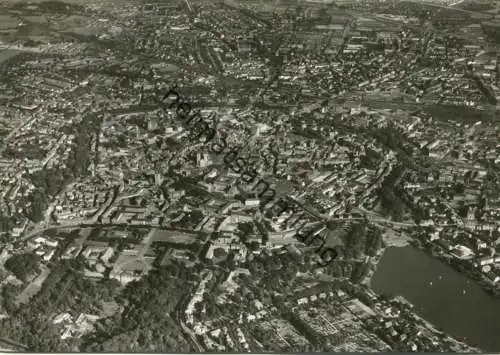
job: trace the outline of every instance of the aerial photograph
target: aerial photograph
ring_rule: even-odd
[[[500,0],[0,0],[0,352],[263,353],[346,352],[411,352],[500,353],[500,50]]]

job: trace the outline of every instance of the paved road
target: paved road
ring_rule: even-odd
[[[309,214],[313,217],[317,219],[323,220],[324,222],[335,221],[344,221],[365,220],[365,217],[359,217],[337,218],[329,218],[325,216],[319,214],[313,211],[311,211],[297,200],[292,199]],[[367,215],[366,219],[374,223],[381,223],[390,224],[394,226],[400,226],[415,227],[419,225],[411,221],[411,223],[407,222],[399,222],[391,220],[381,217],[371,217]],[[436,224],[433,226],[449,227],[456,226],[460,226],[460,224]]]
[[[192,332],[190,328],[186,326],[182,320],[179,320],[179,322],[183,331],[188,335],[193,343],[194,343],[198,350],[198,352],[204,352],[204,350],[202,346],[199,343],[196,338],[196,335]]]
[[[17,350],[21,350],[27,351],[28,349],[28,347],[22,344],[16,342],[10,339],[2,337],[1,339],[0,337],[0,342],[2,342],[9,345],[16,347]]]

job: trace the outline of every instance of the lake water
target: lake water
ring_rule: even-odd
[[[463,340],[470,345],[478,347],[486,351],[500,351],[500,299],[496,299],[484,291],[472,280],[456,271],[446,264],[411,246],[399,248],[391,247],[387,249],[371,281],[372,288],[379,294],[402,295],[415,306],[415,311],[421,316],[445,332],[458,339]]]

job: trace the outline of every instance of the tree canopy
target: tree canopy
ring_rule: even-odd
[[[14,255],[8,259],[5,263],[5,268],[9,271],[13,273],[17,278],[23,281],[27,280],[29,276],[35,274],[39,272],[39,263],[40,259],[37,255],[31,254],[20,254],[18,255]]]

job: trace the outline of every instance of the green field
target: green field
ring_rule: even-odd
[[[0,64],[5,61],[19,54],[20,52],[16,50],[0,50]]]
[[[19,20],[14,17],[10,15],[4,15],[0,13],[0,29],[12,29],[16,28],[19,21]]]

